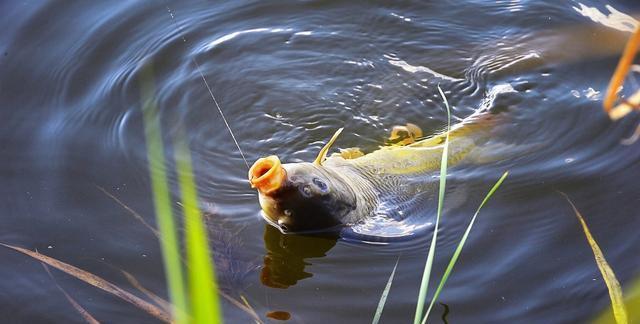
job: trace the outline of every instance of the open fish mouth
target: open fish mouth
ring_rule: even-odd
[[[250,169],[248,176],[252,188],[256,188],[260,193],[267,194],[274,192],[282,186],[286,179],[286,172],[277,156],[272,155],[267,157],[258,159]]]

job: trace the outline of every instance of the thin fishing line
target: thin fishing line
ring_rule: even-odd
[[[201,77],[220,115],[232,138],[248,170],[250,168],[246,158],[231,128],[220,106],[213,93],[213,92],[201,70],[200,65],[194,57],[190,57],[195,66],[197,71]],[[179,33],[181,33],[182,29],[178,24],[175,19],[174,15],[170,8],[167,6],[167,10],[171,18],[172,23],[173,23]],[[187,40],[184,36],[180,36],[186,45]]]

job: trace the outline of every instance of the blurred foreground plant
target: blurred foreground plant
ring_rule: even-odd
[[[187,282],[186,286],[177,228],[171,203],[161,132],[160,119],[156,102],[152,65],[148,63],[143,66],[141,84],[142,88],[143,114],[148,161],[151,180],[153,197],[170,298],[173,304],[173,316],[176,323],[221,323],[222,321],[215,278],[215,269],[210,253],[206,231],[197,199],[197,192],[192,170],[190,152],[183,132],[178,132],[174,145],[174,153],[184,215]]]

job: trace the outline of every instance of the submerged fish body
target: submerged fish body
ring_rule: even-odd
[[[421,197],[431,196],[436,190],[435,176],[439,170],[446,133],[442,133],[404,146],[385,146],[367,154],[348,155],[335,153],[325,158],[327,151],[337,136],[339,131],[321,151],[315,162],[281,164],[276,155],[257,160],[249,172],[250,183],[258,190],[264,219],[284,232],[294,232],[323,230],[356,224],[373,215],[384,213],[398,219]],[[476,113],[452,127],[449,133],[449,166],[467,160],[473,150],[489,139],[491,129],[497,115],[486,113]]]

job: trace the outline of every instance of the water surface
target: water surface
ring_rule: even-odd
[[[449,308],[445,320],[452,323],[584,323],[609,305],[608,295],[589,248],[568,204],[556,191],[566,192],[580,209],[623,285],[640,274],[639,196],[640,149],[619,144],[632,133],[639,120],[637,114],[612,124],[601,111],[602,97],[633,20],[624,15],[640,13],[640,6],[632,1],[467,1],[455,2],[384,1],[194,2],[6,2],[0,5],[4,17],[0,22],[0,153],[1,201],[0,241],[39,251],[99,275],[135,293],[118,269],[126,270],[152,291],[166,297],[161,255],[157,241],[151,232],[99,188],[103,188],[153,224],[154,216],[142,121],[140,85],[143,63],[151,66],[166,144],[183,127],[190,143],[201,204],[208,216],[221,284],[232,296],[245,295],[261,316],[276,309],[291,312],[293,323],[369,323],[394,262],[401,258],[382,320],[385,324],[412,320],[435,211],[434,198],[408,221],[381,226],[375,221],[360,225],[357,231],[338,238],[282,235],[261,220],[256,193],[247,185],[245,164],[231,139],[194,62],[198,63],[250,163],[262,156],[276,154],[286,162],[311,161],[336,128],[346,127],[336,147],[360,147],[369,151],[382,144],[393,124],[417,123],[430,135],[442,130],[447,118],[436,86],[443,87],[458,121],[484,106],[504,117],[485,149],[487,161],[452,167],[435,268],[439,275],[482,197],[506,169],[512,173],[482,213],[440,301]],[[39,264],[9,250],[0,250],[0,318],[5,322],[41,323],[82,321]],[[54,279],[100,321],[118,323],[155,322],[140,310],[57,271]],[[245,323],[251,319],[234,305],[223,302],[224,315],[228,323]],[[438,304],[431,322],[444,322],[445,307]],[[178,200],[175,174],[170,174],[174,201]]]

